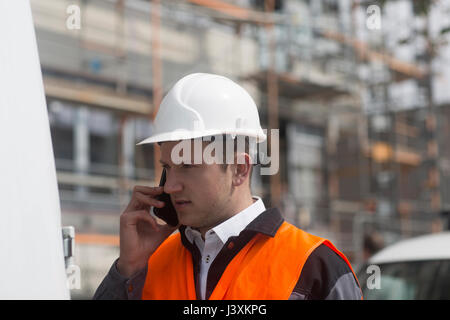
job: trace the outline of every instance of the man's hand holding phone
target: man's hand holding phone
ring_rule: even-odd
[[[149,212],[151,207],[161,208],[165,206],[165,203],[156,199],[160,195],[163,193],[163,187],[156,187],[136,186],[133,191],[132,197],[127,207],[120,218],[120,257],[117,263],[118,270],[124,277],[129,277],[147,266],[147,262],[150,256],[171,233],[176,230],[177,226],[163,225],[159,225],[154,217],[151,216]]]

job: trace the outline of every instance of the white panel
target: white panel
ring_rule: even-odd
[[[69,292],[67,288],[63,253],[60,208],[50,131],[34,29],[29,2],[25,0],[0,0],[0,179],[0,299],[69,299]]]

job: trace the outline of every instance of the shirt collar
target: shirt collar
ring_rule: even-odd
[[[257,197],[253,197],[256,201],[251,205],[237,214],[218,225],[212,229],[217,235],[224,244],[231,236],[235,236],[239,235],[242,230],[263,212],[266,210],[265,206],[261,198]]]
[[[261,198],[253,195],[253,199],[256,201],[248,207],[215,227],[208,231],[206,235],[207,237],[209,232],[213,231],[224,244],[232,236],[237,236],[243,230],[254,220],[262,213],[266,210],[265,206]],[[186,227],[185,234],[188,240],[193,243],[195,238],[200,236],[200,233],[196,230],[190,227]]]
[[[269,208],[253,220],[243,231],[260,233],[270,237],[274,237],[282,224],[283,224],[284,220],[280,212],[277,208]],[[184,225],[180,225],[179,229],[182,244],[194,255],[196,255],[196,248],[198,248],[193,242],[193,237],[192,241],[188,239],[186,231],[188,227]],[[197,231],[198,230],[190,229],[193,231]]]

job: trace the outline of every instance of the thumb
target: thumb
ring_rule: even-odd
[[[160,235],[162,239],[164,239],[171,235],[173,232],[177,230],[178,226],[176,226],[174,227],[167,224],[163,225],[159,225],[159,235]]]

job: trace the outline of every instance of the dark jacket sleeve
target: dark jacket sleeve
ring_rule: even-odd
[[[112,266],[100,285],[97,289],[93,297],[94,300],[137,300],[141,299],[143,289],[146,277],[147,267],[141,270],[129,278],[122,276],[117,269],[117,259]]]
[[[290,299],[303,300],[361,300],[362,293],[358,283],[350,268],[344,260],[336,253],[326,245],[322,244],[313,251],[306,262],[303,268],[299,279],[291,295]]]

